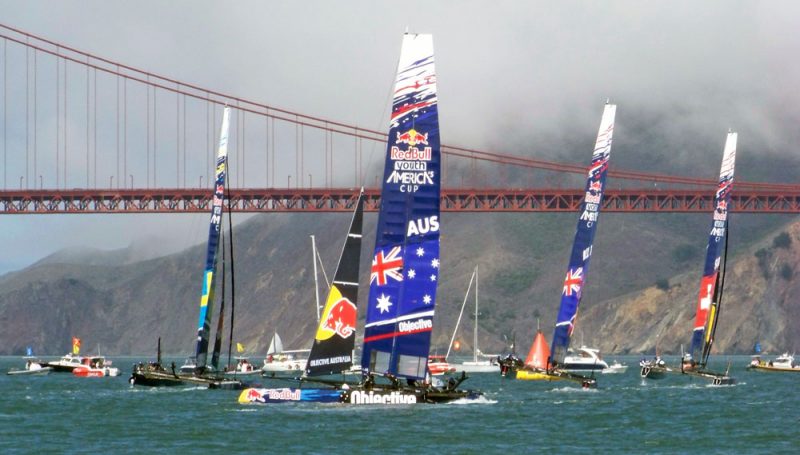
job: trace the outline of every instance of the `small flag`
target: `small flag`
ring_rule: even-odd
[[[74,337],[72,339],[72,347],[73,355],[79,355],[80,352],[81,342],[80,338]]]
[[[239,353],[243,353],[245,349],[244,350],[244,346],[241,343],[237,342],[236,344],[237,352]]]

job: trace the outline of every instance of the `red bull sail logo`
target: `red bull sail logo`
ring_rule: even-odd
[[[417,144],[428,145],[428,133],[423,134],[418,132],[413,128],[404,133],[397,132],[397,138],[395,143],[398,144],[404,143],[409,145],[409,147],[413,147],[417,145]]]
[[[418,145],[428,146],[428,133],[423,134],[412,128],[404,133],[397,132],[396,145],[391,147],[390,156],[392,160],[428,161],[432,160],[432,147],[419,148]],[[408,144],[407,150],[401,150],[398,144]]]
[[[357,316],[357,310],[355,304],[341,294],[336,285],[332,285],[315,339],[321,341],[329,339],[335,335],[345,338],[352,336],[355,331]]]

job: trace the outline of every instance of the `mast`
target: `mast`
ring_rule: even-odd
[[[727,270],[727,262],[728,246],[729,232],[725,237],[725,243],[722,257],[721,274],[718,275],[717,286],[712,306],[714,317],[710,317],[706,329],[706,341],[703,352],[701,365],[706,366],[715,337],[714,336],[718,326],[717,322],[721,312],[725,278]]]
[[[366,372],[386,373],[410,379],[424,379],[426,375],[439,270],[440,145],[437,98],[432,35],[405,34],[403,40],[394,93],[384,171],[375,247],[373,255],[362,358],[362,369]]]
[[[552,365],[556,366],[562,363],[566,354],[575,325],[583,287],[585,283],[592,252],[593,241],[597,226],[600,209],[602,205],[613,134],[616,105],[606,104],[604,110],[586,181],[584,200],[581,205],[579,218],[568,268],[562,291],[561,303],[552,342]]]
[[[220,230],[225,194],[224,194],[227,169],[227,151],[230,109],[226,106],[224,110],[216,165],[214,195],[211,212],[206,264],[203,276],[203,282],[200,306],[196,353],[196,366],[198,370],[205,369],[207,359],[210,327],[214,300],[215,274]]]
[[[220,306],[214,344],[212,352],[212,356],[211,365],[215,371],[219,371],[219,362],[224,324],[225,299],[226,275],[226,254],[224,230],[220,231],[221,243],[221,257],[222,261],[221,274],[221,291]]]
[[[468,298],[469,292],[471,288],[472,284],[475,279],[476,275],[476,271],[473,271],[473,274],[471,276],[461,309],[451,338],[445,358],[446,359],[448,358],[452,348],[464,311]]]
[[[475,302],[475,310],[474,329],[473,352],[473,361],[477,363],[478,359],[478,351],[479,353],[478,344],[478,317],[479,313],[478,308],[478,285],[479,281],[478,272],[478,265],[476,265],[474,274],[475,274],[476,283]]]
[[[231,363],[231,352],[233,344],[233,338],[235,314],[235,286],[234,235],[234,231],[232,221],[232,211],[229,203],[228,210],[229,241],[230,261],[230,275],[231,301],[230,324],[229,334],[228,357],[228,366],[230,369]],[[229,188],[225,189],[230,202],[230,195]]]
[[[352,367],[352,354],[355,343],[355,333],[357,321],[358,279],[360,264],[363,217],[364,193],[363,187],[359,194],[348,232],[327,298],[305,369],[306,376],[314,376],[339,373]]]
[[[715,195],[712,222],[707,249],[703,275],[701,281],[691,345],[688,353],[693,359],[699,356],[701,365],[705,365],[713,338],[713,331],[719,312],[719,293],[721,289],[719,276],[721,257],[727,238],[728,210],[733,187],[736,150],[738,136],[736,132],[729,132],[726,139],[721,166],[718,187]]]
[[[318,285],[317,262],[317,253],[314,235],[310,235],[312,246],[312,255],[314,275],[315,293],[315,304],[317,320],[317,323],[319,323],[320,317],[320,305]]]

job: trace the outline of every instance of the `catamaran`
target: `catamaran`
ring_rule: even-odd
[[[227,174],[227,152],[230,115],[230,107],[224,109],[216,164],[214,194],[211,210],[206,262],[203,278],[194,371],[190,373],[176,372],[174,366],[168,369],[160,363],[160,339],[159,343],[159,361],[146,364],[141,363],[134,366],[130,381],[131,385],[162,386],[177,385],[185,383],[207,385],[214,388],[240,388],[242,384],[237,380],[224,378],[219,372],[219,355],[221,347],[222,326],[224,307],[224,260],[223,256],[222,301],[211,362],[208,362],[209,341],[211,322],[215,297],[219,245],[225,243],[221,237]],[[230,242],[231,248],[233,244],[232,238]]]
[[[707,248],[705,265],[701,282],[691,346],[689,351],[683,354],[680,365],[676,367],[669,367],[663,360],[641,361],[640,377],[650,379],[660,379],[668,373],[680,373],[687,376],[704,378],[712,381],[716,385],[735,384],[735,379],[729,376],[728,372],[722,373],[712,371],[707,368],[708,359],[712,348],[721,308],[726,266],[728,238],[728,209],[733,188],[737,138],[737,133],[729,132],[726,139],[717,190],[715,195],[711,229]]]
[[[428,362],[439,267],[440,148],[437,99],[432,36],[423,34],[405,34],[403,43],[395,87],[375,246],[372,264],[361,364],[363,374],[360,382],[350,383],[343,380],[329,381],[326,388],[247,389],[240,396],[239,401],[245,403],[265,403],[298,401],[335,402],[354,404],[401,404],[446,402],[462,398],[477,398],[478,392],[458,390],[458,385],[467,377],[453,378],[442,388],[431,386]],[[355,328],[358,251],[350,249],[349,236],[327,301],[301,384],[310,382],[325,383],[321,376],[340,374],[351,367]],[[360,216],[358,211],[353,218],[359,220],[358,240],[360,248]],[[344,280],[340,274],[350,276]]]
[[[578,382],[584,387],[596,387],[596,381],[593,376],[589,377],[570,372],[564,369],[571,337],[575,326],[578,309],[586,279],[592,252],[592,248],[603,198],[613,135],[616,105],[606,104],[602,117],[585,186],[585,196],[580,208],[580,213],[567,272],[562,291],[561,304],[552,341],[552,353],[544,364],[540,358],[536,363],[530,353],[523,368],[519,369],[519,359],[511,358],[502,359],[501,373],[505,376],[516,370],[515,378],[527,380],[568,380]],[[535,339],[531,351],[543,352],[548,349],[536,346],[537,342],[547,344],[540,332]]]

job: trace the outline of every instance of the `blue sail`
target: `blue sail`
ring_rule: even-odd
[[[402,377],[420,379],[426,376],[439,270],[440,141],[432,36],[408,34],[404,36],[395,87],[381,197],[381,201],[373,259],[362,356],[362,368],[366,371],[391,374]]]
[[[214,194],[211,211],[206,263],[204,272],[199,317],[196,356],[196,368],[201,369],[206,368],[210,328],[214,299],[216,266],[225,193],[225,186],[227,171],[227,151],[230,109],[226,106],[223,113],[223,118],[216,164]]]
[[[721,257],[724,247],[727,233],[728,211],[733,186],[737,139],[737,133],[729,132],[726,139],[721,166],[718,187],[715,195],[713,216],[707,249],[703,274],[699,293],[691,346],[688,353],[694,358],[705,364],[710,346],[713,341],[712,336],[718,313],[718,280]],[[698,360],[698,353],[703,357]]]
[[[610,155],[616,109],[615,105],[606,104],[602,118],[588,173],[585,189],[585,196],[580,208],[580,215],[574,240],[567,273],[562,290],[562,297],[552,342],[552,360],[556,365],[562,363],[566,354],[574,327],[591,257],[593,241],[597,226],[599,213],[602,203]]]

